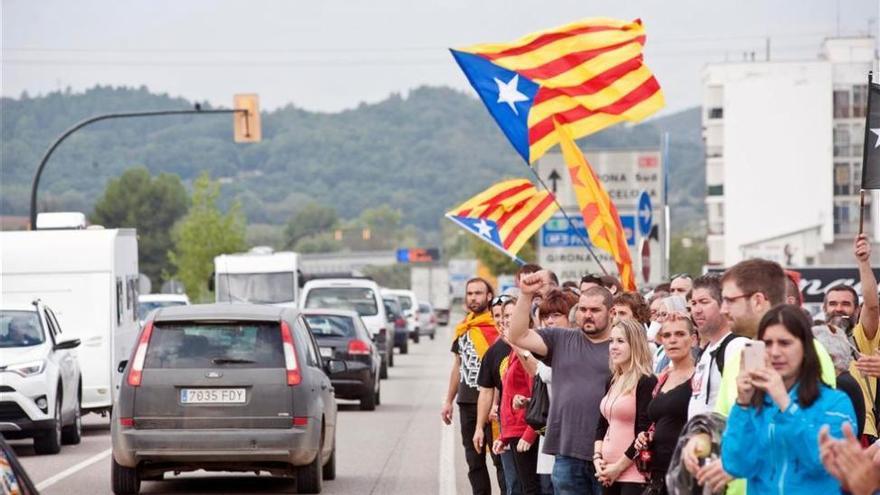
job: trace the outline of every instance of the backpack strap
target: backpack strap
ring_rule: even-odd
[[[716,365],[720,373],[723,375],[725,360],[725,353],[727,345],[733,340],[742,337],[730,332],[724,338],[716,349],[710,352],[710,354]]]

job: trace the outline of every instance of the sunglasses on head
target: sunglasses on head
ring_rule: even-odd
[[[512,296],[508,294],[502,294],[498,296],[497,296],[491,300],[491,306],[496,306],[504,303],[514,298]]]

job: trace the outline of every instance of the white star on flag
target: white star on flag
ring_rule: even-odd
[[[509,82],[505,83],[497,78],[493,78],[498,87],[499,93],[497,103],[507,103],[513,112],[518,116],[518,111],[514,103],[530,100],[525,94],[518,91],[518,74],[516,74]]]
[[[876,148],[880,147],[880,128],[870,128],[871,132],[874,133],[877,137],[874,148],[876,149]]]
[[[476,226],[479,232],[479,236],[485,237],[491,239],[492,227],[487,223],[485,219],[481,219],[479,223]]]

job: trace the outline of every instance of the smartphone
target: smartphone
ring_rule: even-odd
[[[745,344],[743,351],[743,369],[746,371],[751,371],[765,367],[765,342],[758,340],[753,340]]]

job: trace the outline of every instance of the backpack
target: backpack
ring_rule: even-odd
[[[726,348],[729,343],[733,340],[739,338],[746,338],[732,333],[729,333],[721,342],[715,350],[711,352],[711,354],[720,373],[723,375],[725,356]]]

